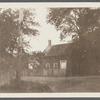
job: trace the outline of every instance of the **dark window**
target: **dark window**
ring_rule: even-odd
[[[46,63],[46,69],[50,69],[50,63]]]
[[[53,66],[54,69],[58,69],[58,63],[54,63]]]

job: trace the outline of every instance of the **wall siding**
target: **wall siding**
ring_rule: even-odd
[[[72,74],[71,70],[70,63],[71,65],[70,60],[67,56],[53,56],[51,57],[45,57],[42,59],[43,65],[42,63],[43,71],[43,76],[53,76],[57,77],[55,76],[62,77],[71,76],[72,75],[71,72]],[[62,60],[67,60],[67,67],[66,71],[65,69],[61,69],[60,66],[60,61]],[[53,67],[53,63],[58,63],[58,69],[54,69]],[[46,69],[45,66],[46,68],[46,63],[50,63],[51,68],[50,69]]]

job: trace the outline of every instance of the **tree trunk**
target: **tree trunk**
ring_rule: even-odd
[[[16,69],[16,79],[17,83],[20,83],[21,79],[21,73],[22,61],[22,54],[21,50],[19,50],[19,54],[17,58],[17,62],[16,66],[17,64]]]
[[[18,47],[18,65],[16,69],[16,79],[19,84],[20,82],[21,78],[21,74],[22,60],[22,47],[23,41],[22,37],[23,33],[21,27],[21,23],[23,19],[23,10],[22,8],[19,12],[19,34]]]
[[[21,73],[19,69],[17,69],[16,74],[16,79],[17,83],[20,83],[21,79]]]

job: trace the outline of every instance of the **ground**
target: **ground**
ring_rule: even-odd
[[[34,82],[38,82],[42,84],[44,84],[50,87],[52,93],[53,92],[100,92],[100,76],[90,76],[86,77],[66,77],[68,78],[64,77],[24,77],[21,79]]]
[[[65,93],[72,92],[100,92],[100,76],[90,76],[86,77],[22,77],[22,80],[19,86],[17,88],[14,84],[16,83],[12,82],[9,88],[9,85],[7,85],[0,87],[0,92],[19,92],[17,93],[21,92],[19,93],[25,92],[32,93],[33,91],[33,93],[37,92],[35,93],[40,92],[38,93],[43,92],[50,92],[48,93],[57,92],[67,92]]]

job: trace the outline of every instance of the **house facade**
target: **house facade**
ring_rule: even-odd
[[[51,45],[51,41],[49,39],[48,43],[48,47],[44,50],[45,55],[42,59],[43,74],[43,76],[48,76],[52,77],[53,76],[58,77],[62,77],[71,76],[72,74],[71,68],[72,70],[71,65],[71,61],[69,57],[69,56],[71,52],[70,48],[69,50],[69,45],[71,44],[65,44]]]

